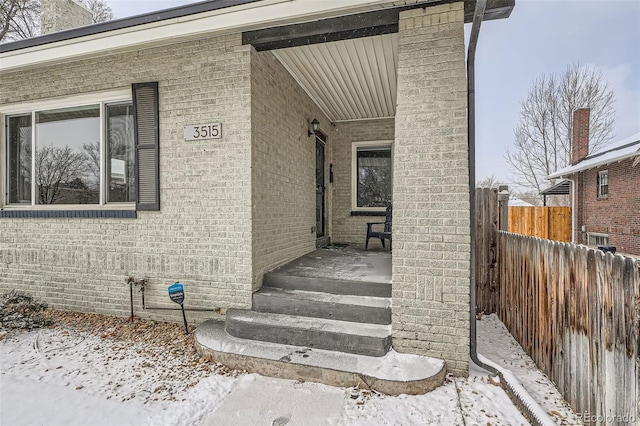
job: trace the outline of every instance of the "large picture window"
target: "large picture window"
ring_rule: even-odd
[[[358,142],[353,144],[352,160],[353,168],[353,192],[352,196],[353,202],[352,208],[357,211],[383,211],[392,200],[392,168],[391,143],[387,140],[377,142]]]
[[[6,146],[8,203],[26,205],[100,205],[110,203],[135,203],[135,158],[133,109],[130,101],[110,103],[100,103],[51,109],[36,110],[23,114],[6,116],[7,125]]]

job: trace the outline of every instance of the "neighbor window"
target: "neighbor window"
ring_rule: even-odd
[[[598,197],[607,197],[609,193],[608,174],[608,170],[606,170],[598,172],[598,180],[597,184],[598,188]]]
[[[352,160],[353,180],[352,197],[353,201],[352,206],[353,210],[372,211],[383,211],[392,200],[392,168],[391,143],[387,141],[378,141],[374,142],[358,142],[353,144]]]
[[[592,233],[588,233],[587,235],[588,241],[588,245],[593,246],[607,246],[608,244],[608,235],[606,234]]]
[[[67,205],[90,204],[98,205],[115,202],[135,203],[134,167],[135,155],[132,101],[111,103],[99,103],[31,111],[24,114],[6,116],[6,143],[8,203],[34,205]]]

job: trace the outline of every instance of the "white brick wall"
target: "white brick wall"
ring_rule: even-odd
[[[321,130],[330,128],[329,121],[271,52],[251,52],[252,134],[252,188],[253,248],[254,288],[260,286],[264,273],[315,249],[316,235],[310,231],[316,225],[315,166],[315,138],[308,136],[308,122],[314,118],[319,119]],[[329,163],[330,153],[326,152],[326,170]],[[331,138],[327,142],[327,152],[332,143]]]
[[[366,223],[383,221],[385,216],[352,216],[352,143],[362,141],[393,140],[394,136],[394,119],[380,119],[376,120],[345,122],[337,123],[334,131],[330,133],[334,148],[333,162],[334,182],[331,186],[333,197],[332,220],[332,241],[340,243],[353,243],[364,246],[366,237]],[[371,239],[370,247],[382,247],[379,239]]]
[[[84,26],[89,25],[93,23],[93,17],[92,12],[82,5],[76,0],[41,0],[41,34],[46,34]]]
[[[242,46],[239,34],[176,44],[1,75],[0,105],[129,87],[134,82],[159,81],[160,98],[161,212],[139,212],[137,219],[0,219],[0,292],[21,288],[59,308],[123,315],[128,313],[128,287],[123,283],[127,275],[150,278],[146,296],[148,305],[172,306],[165,288],[178,279],[185,283],[187,307],[250,307],[252,291],[260,284],[263,272],[313,249],[316,237],[310,230],[315,224],[315,142],[306,135],[308,119],[318,118],[328,138],[326,167],[334,162],[335,183],[329,191],[327,211],[334,241],[364,241],[366,218],[350,218],[351,142],[358,140],[394,139],[393,337],[395,349],[444,358],[451,372],[465,375],[468,369],[469,321],[469,213],[466,120],[466,88],[462,3],[401,12],[396,119],[364,123],[340,123],[332,133],[328,121],[270,52],[257,53],[249,46]],[[223,139],[193,142],[183,141],[184,125],[222,121]],[[179,312],[141,311],[136,293],[136,312],[146,317],[179,320]],[[215,317],[215,313],[189,314],[191,320]]]
[[[138,219],[0,219],[0,293],[13,289],[27,291],[59,308],[122,315],[128,312],[129,295],[123,279],[128,275],[150,278],[146,294],[147,305],[177,306],[168,300],[166,287],[179,279],[186,285],[186,306],[203,308],[230,307],[248,308],[251,303],[252,280],[251,209],[251,130],[250,47],[241,45],[240,35],[236,34],[119,54],[13,73],[2,73],[0,89],[0,105],[129,87],[133,82],[159,81],[160,128],[161,212],[138,212]],[[187,142],[183,138],[183,126],[218,121],[223,123],[223,139]],[[139,297],[136,293],[136,312],[144,316],[180,320],[178,312],[140,310]],[[196,321],[217,314],[192,312],[187,315]]]
[[[399,351],[419,353],[446,359],[448,371],[465,376],[468,371],[469,347],[469,264],[470,248],[468,167],[466,105],[467,100],[463,24],[463,2],[401,12],[398,75],[398,101],[395,125],[394,168],[393,323],[393,344]]]

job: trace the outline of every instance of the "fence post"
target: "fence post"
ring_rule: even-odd
[[[507,185],[500,185],[498,189],[498,195],[499,217],[499,223],[498,229],[501,231],[509,231],[508,218],[508,201],[510,196]]]

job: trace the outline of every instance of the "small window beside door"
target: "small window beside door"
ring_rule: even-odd
[[[392,200],[392,146],[391,141],[375,141],[371,142],[354,142],[352,149],[352,210],[364,212],[384,212],[386,207]]]

